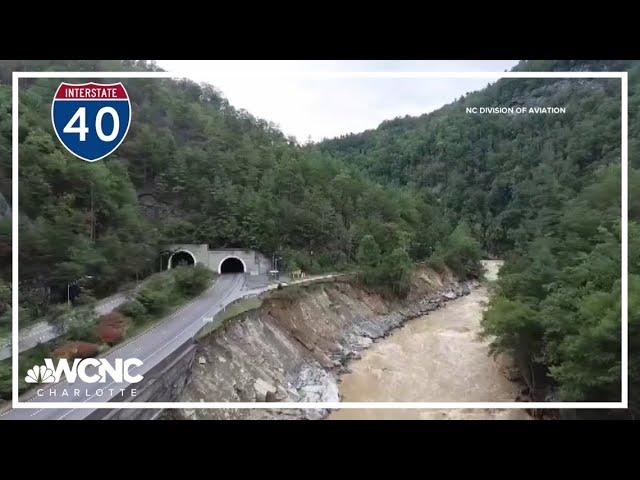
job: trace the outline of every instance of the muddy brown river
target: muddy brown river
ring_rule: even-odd
[[[466,296],[449,302],[442,308],[427,315],[412,320],[386,338],[376,343],[363,353],[362,357],[348,365],[351,372],[341,376],[340,391],[342,401],[421,401],[444,402],[485,402],[514,401],[520,387],[507,379],[503,372],[504,366],[500,359],[496,360],[489,356],[487,342],[479,338],[480,322],[488,297],[488,289],[481,285]],[[524,410],[495,409],[408,410],[366,409],[341,409],[331,413],[328,419],[530,419]],[[487,279],[495,279],[500,265],[500,261],[486,261]]]

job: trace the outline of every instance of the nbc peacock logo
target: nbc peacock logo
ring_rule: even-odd
[[[105,358],[98,359],[94,358],[74,359],[71,364],[67,359],[58,359],[57,362],[50,358],[44,358],[44,365],[35,365],[26,372],[25,382],[30,384],[45,383],[59,383],[63,376],[67,382],[72,383],[78,379],[85,383],[105,383],[109,381],[119,383],[137,383],[143,380],[144,376],[140,374],[132,374],[133,369],[141,367],[144,363],[137,358],[121,359],[116,359],[111,362]]]
[[[25,382],[30,384],[43,383],[54,383],[55,379],[54,372],[45,365],[37,365],[27,370],[25,378]]]

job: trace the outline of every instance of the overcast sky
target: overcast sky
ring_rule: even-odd
[[[377,127],[382,121],[405,115],[418,115],[432,111],[468,92],[482,89],[491,79],[405,79],[355,78],[341,79],[286,77],[285,72],[309,73],[314,72],[388,71],[505,71],[517,64],[516,60],[457,61],[231,61],[161,60],[156,63],[165,70],[182,74],[195,81],[209,83],[218,88],[234,107],[245,109],[255,116],[276,123],[285,134],[294,136],[303,144],[310,138],[315,141],[350,133],[355,133]],[[259,78],[253,74],[260,72],[266,75]]]

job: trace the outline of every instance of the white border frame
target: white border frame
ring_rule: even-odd
[[[283,409],[287,408],[302,409],[488,409],[628,409],[628,72],[396,72],[265,72],[219,73],[218,77],[247,77],[352,78],[484,78],[496,80],[503,78],[617,78],[621,80],[621,204],[622,224],[621,273],[622,277],[621,320],[622,335],[621,350],[621,402],[268,402],[167,402],[20,402],[18,384],[18,361],[19,357],[18,338],[18,229],[19,209],[18,180],[18,137],[19,79],[25,78],[189,78],[179,72],[13,72],[12,81],[12,288],[12,390],[12,409],[170,409],[174,408],[191,409]]]

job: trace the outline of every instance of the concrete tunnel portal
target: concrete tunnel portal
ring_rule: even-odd
[[[272,260],[260,252],[252,249],[234,248],[210,248],[208,244],[171,244],[164,247],[164,252],[170,252],[166,268],[170,269],[182,265],[202,265],[219,274],[226,274],[243,273],[247,275],[265,275],[273,269]]]
[[[187,266],[196,264],[196,259],[194,255],[190,251],[186,250],[180,250],[173,253],[169,258],[168,267],[169,269],[180,266]]]
[[[218,267],[218,274],[235,273],[246,273],[246,267],[241,258],[231,256],[226,258],[221,261]]]
[[[219,274],[236,273],[246,273],[247,270],[244,262],[241,258],[234,256],[229,256],[220,261],[217,269]],[[197,262],[195,256],[189,250],[179,250],[172,254],[169,259],[169,268],[174,268],[180,266],[194,266]]]

